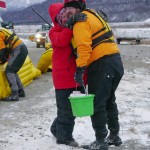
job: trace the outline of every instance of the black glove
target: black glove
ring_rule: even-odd
[[[74,24],[77,22],[83,22],[87,20],[87,15],[82,13],[77,13],[79,14],[76,14],[69,18],[66,23],[66,27],[70,28],[71,29],[72,29]]]
[[[77,67],[76,72],[74,76],[75,81],[82,86],[84,85],[83,77],[85,69],[86,69],[85,65],[84,67]]]
[[[7,62],[7,58],[5,56],[1,57],[0,55],[0,64],[3,64]]]
[[[0,52],[0,64],[4,64],[7,60],[6,54],[5,54],[7,49],[5,48],[3,49],[1,49]]]

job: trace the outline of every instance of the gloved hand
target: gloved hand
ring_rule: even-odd
[[[83,78],[84,72],[86,68],[85,66],[83,67],[77,67],[76,72],[74,76],[75,81],[82,86],[83,86],[84,83]]]
[[[0,64],[2,64],[6,63],[7,60],[6,57],[2,57],[1,59],[0,57]]]
[[[78,13],[74,15],[68,19],[66,23],[66,27],[70,28],[71,29],[72,29],[74,24],[77,22],[83,22],[87,20],[87,15],[82,13]]]
[[[5,53],[6,53],[6,48],[2,49],[0,51],[0,64],[4,64],[7,60]]]
[[[2,64],[6,63],[7,59],[5,55],[1,55],[0,53],[0,64]]]

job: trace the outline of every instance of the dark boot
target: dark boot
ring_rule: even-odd
[[[19,101],[19,96],[17,91],[12,91],[12,93],[9,97],[2,99],[5,101]]]
[[[19,89],[18,91],[19,97],[25,97],[26,96],[25,93],[24,89]]]
[[[107,142],[103,141],[105,140],[99,141],[98,140],[93,142],[89,145],[85,145],[81,147],[84,149],[93,150],[108,150],[108,146]]]
[[[73,138],[69,140],[63,140],[65,141],[60,140],[62,141],[58,140],[57,139],[57,144],[63,144],[73,147],[78,147],[78,144]]]
[[[54,137],[56,138],[56,130],[53,130],[51,127],[50,130]]]
[[[52,124],[50,128],[50,130],[54,137],[56,137],[57,129],[57,119],[56,117]]]
[[[122,144],[121,138],[117,135],[110,134],[107,138],[106,140],[108,144],[108,145],[112,145],[119,146]]]

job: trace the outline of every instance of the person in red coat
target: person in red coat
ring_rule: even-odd
[[[53,49],[52,64],[52,74],[53,82],[55,89],[56,98],[57,110],[57,116],[53,123],[52,124],[50,129],[52,134],[56,137],[56,142],[59,144],[65,144],[71,146],[76,147],[79,145],[78,144],[74,139],[72,135],[73,130],[75,122],[74,123],[75,118],[72,113],[71,105],[69,100],[68,98],[72,92],[77,90],[83,92],[81,93],[85,92],[83,87],[82,87],[78,85],[77,84],[74,79],[74,75],[76,70],[76,57],[74,56],[70,45],[73,34],[72,30],[68,28],[65,28],[65,24],[69,17],[67,10],[62,3],[54,3],[56,4],[51,4],[49,8],[49,13],[54,26],[50,29],[49,34]]]

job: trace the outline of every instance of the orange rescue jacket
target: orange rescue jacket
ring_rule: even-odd
[[[76,60],[77,66],[79,67],[88,66],[94,61],[106,55],[109,55],[120,52],[119,51],[119,49],[116,43],[114,42],[108,42],[104,40],[106,42],[102,42],[93,48],[92,47],[92,43],[94,39],[100,36],[106,32],[107,31],[103,31],[104,26],[102,23],[96,16],[89,12],[85,10],[85,11],[81,12],[87,15],[87,20],[84,22],[78,22],[74,25],[73,30],[74,39],[77,47],[77,51],[78,57]],[[93,35],[99,31],[102,31],[94,36]]]
[[[4,48],[9,48],[11,50],[15,49],[16,47],[22,43],[22,40],[19,39],[18,36],[11,31],[7,29],[3,28],[0,28],[0,50]]]

